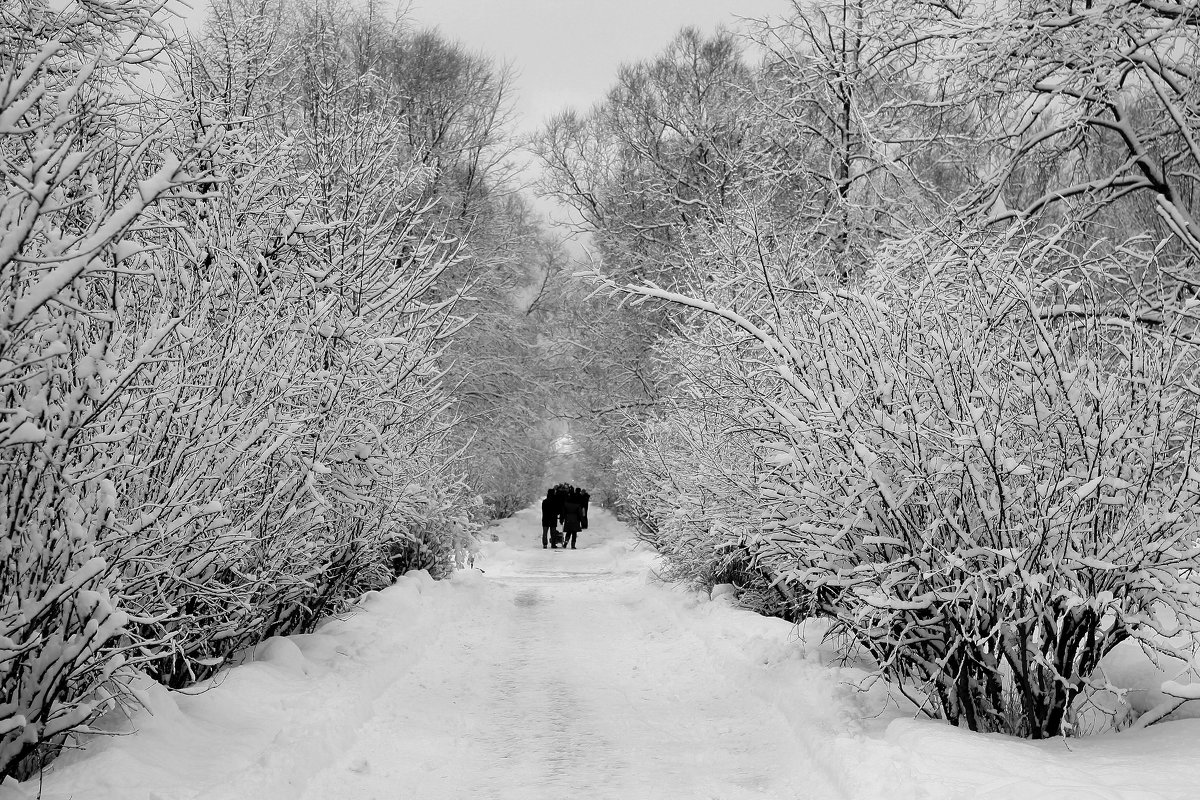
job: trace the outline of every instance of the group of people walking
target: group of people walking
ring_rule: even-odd
[[[561,545],[564,549],[569,545],[571,549],[576,549],[577,532],[588,527],[587,511],[590,495],[583,489],[564,482],[548,489],[546,497],[542,502],[542,548],[556,548]],[[560,520],[562,524],[562,532],[557,528]]]

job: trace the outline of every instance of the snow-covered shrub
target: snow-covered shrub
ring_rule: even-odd
[[[398,535],[421,544],[421,564],[441,572],[464,560],[478,523],[473,499],[455,473],[456,453],[444,436],[453,419],[451,398],[440,386],[442,344],[463,322],[454,315],[459,292],[443,280],[458,251],[421,212],[427,172],[400,153],[403,133],[373,77],[350,68],[308,84],[329,95],[291,113],[291,138],[279,131],[277,115],[237,116],[230,98],[214,93],[198,61],[177,60],[182,80],[166,81],[154,31],[159,4],[132,2],[0,9],[0,163],[5,194],[0,213],[0,503],[0,776],[20,772],[31,754],[47,753],[113,703],[115,670],[131,662],[176,687],[217,668],[228,653],[271,636],[305,629],[394,578],[391,545]],[[237,67],[278,71],[278,60],[239,58]],[[175,94],[167,104],[145,96],[146,87]],[[226,89],[267,83],[215,80]]]
[[[113,474],[125,468],[120,431],[107,437],[96,424],[147,363],[158,357],[175,321],[160,316],[135,341],[122,338],[118,288],[151,206],[187,179],[177,158],[155,152],[156,137],[137,125],[137,82],[146,78],[145,60],[162,47],[152,16],[157,4],[132,1],[114,5],[78,4],[55,10],[31,2],[0,7],[0,210],[0,492],[0,752],[0,776],[20,771],[22,759],[103,710],[94,698],[98,688],[124,660],[119,649],[104,648],[128,621],[113,601],[119,587],[117,564],[105,550],[122,503],[114,485]],[[131,356],[117,365],[108,356],[127,347]]]
[[[1038,738],[1059,733],[1065,714],[1104,654],[1121,641],[1196,625],[1190,565],[1199,553],[1194,505],[1200,475],[1195,448],[1195,352],[1170,331],[1150,330],[1107,310],[1101,290],[1070,251],[1047,239],[1016,236],[1005,241],[983,235],[952,242],[921,242],[886,253],[866,293],[827,293],[793,337],[803,353],[791,402],[776,411],[786,436],[773,443],[777,500],[760,555],[785,579],[810,592],[825,593],[838,620],[876,658],[884,675],[925,692],[936,713],[975,729],[1016,731]]]
[[[145,668],[170,686],[184,685],[219,667],[225,656],[267,637],[301,631],[395,577],[395,539],[403,531],[440,531],[419,537],[422,567],[451,565],[473,525],[457,522],[458,537],[443,534],[447,504],[463,505],[464,489],[454,480],[443,432],[451,420],[450,399],[439,387],[441,341],[462,323],[454,317],[455,292],[434,298],[434,285],[454,262],[456,248],[440,236],[411,199],[423,190],[424,172],[400,156],[401,133],[373,76],[339,75],[343,82],[298,78],[316,97],[296,113],[290,141],[268,122],[225,124],[208,115],[230,110],[220,84],[206,85],[203,71],[194,64],[188,90],[192,128],[223,131],[208,165],[213,179],[204,194],[164,223],[160,249],[149,257],[160,280],[138,286],[140,307],[184,308],[189,312],[175,358],[159,361],[126,400],[131,408],[168,409],[128,421],[134,462],[153,466],[128,472],[120,488],[139,512],[120,547],[137,556],[124,559],[125,605],[138,610],[134,638],[164,644]],[[336,51],[320,55],[333,76],[343,68]],[[408,488],[434,475],[436,487],[413,494]],[[323,68],[317,56],[305,68]]]
[[[464,493],[462,484],[438,489],[412,484],[404,489],[400,508],[385,532],[389,563],[395,577],[415,569],[427,570],[436,578],[442,577],[454,570],[467,566],[471,559],[481,522],[491,516],[480,496],[470,497]]]
[[[1151,327],[1119,312],[1092,278],[1095,262],[1046,237],[979,233],[949,240],[938,235],[887,249],[866,287],[815,292],[794,303],[743,301],[745,313],[645,286],[632,291],[673,300],[734,324],[755,348],[743,372],[761,400],[742,424],[755,433],[768,469],[758,488],[762,532],[742,531],[757,565],[836,623],[876,659],[881,674],[915,696],[926,711],[977,730],[1006,730],[1038,738],[1059,733],[1073,698],[1085,687],[1100,658],[1122,640],[1137,638],[1162,648],[1166,636],[1198,625],[1192,567],[1200,551],[1194,507],[1200,483],[1196,446],[1195,353],[1187,332],[1168,320]],[[1129,251],[1117,251],[1099,264],[1109,270],[1144,268]],[[773,370],[760,369],[764,353]]]
[[[755,446],[755,435],[740,425],[746,404],[730,396],[720,408],[708,405],[711,381],[699,382],[683,377],[672,400],[663,403],[663,412],[646,420],[637,441],[629,444],[620,457],[617,478],[625,516],[642,540],[653,545],[663,558],[662,578],[706,590],[719,583],[737,584],[743,596],[755,598],[755,611],[797,620],[804,611],[776,585],[772,576],[757,565],[747,541],[763,532],[758,489],[765,466]],[[660,357],[691,374],[706,368],[711,379],[720,367],[701,353],[688,354],[681,342],[667,342],[660,349]]]

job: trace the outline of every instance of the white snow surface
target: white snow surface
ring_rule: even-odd
[[[492,528],[473,569],[438,583],[418,572],[361,601],[359,612],[328,621],[314,634],[270,640],[206,685],[178,693],[146,685],[147,709],[102,720],[107,729],[135,734],[95,737],[82,750],[64,755],[44,777],[40,796],[48,800],[359,800],[493,798],[688,798],[1038,799],[1095,798],[1122,800],[1200,797],[1200,720],[1185,719],[1125,733],[1038,742],[971,733],[905,713],[877,690],[857,691],[852,685],[862,674],[836,664],[816,625],[804,630],[736,608],[728,588],[709,596],[662,584],[654,576],[655,556],[612,516],[596,509],[576,551],[542,550],[537,512],[528,510]],[[0,800],[33,800],[40,788],[37,780],[0,787]]]

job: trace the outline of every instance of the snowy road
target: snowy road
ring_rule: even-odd
[[[507,544],[483,564],[493,591],[488,603],[447,621],[434,651],[414,664],[379,701],[375,713],[337,765],[312,778],[305,800],[409,798],[731,798],[838,797],[838,791],[821,783],[819,766],[803,751],[779,710],[745,689],[745,677],[716,655],[709,643],[648,606],[635,590],[645,593],[644,573],[615,558],[627,550],[628,531],[609,517],[600,514],[575,551],[546,551],[534,540],[538,533],[525,518],[497,530]]]

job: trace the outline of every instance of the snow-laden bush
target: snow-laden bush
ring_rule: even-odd
[[[467,567],[472,563],[481,519],[487,518],[486,508],[480,497],[467,497],[464,484],[445,486],[436,489],[413,484],[404,489],[396,521],[389,525],[385,532],[388,559],[394,577],[416,569],[428,570],[434,578],[443,577],[455,569]]]
[[[424,190],[425,171],[401,157],[402,128],[390,113],[375,77],[346,74],[321,82],[302,72],[299,77],[321,114],[297,110],[290,141],[268,122],[219,125],[204,115],[225,107],[220,85],[207,86],[199,69],[187,85],[192,128],[221,131],[208,165],[213,179],[196,201],[164,218],[159,246],[145,261],[158,279],[134,286],[141,309],[187,309],[177,352],[149,367],[139,388],[126,394],[128,406],[156,410],[126,422],[131,460],[147,468],[128,471],[119,489],[138,513],[123,540],[125,602],[142,621],[131,630],[134,639],[161,643],[146,669],[168,685],[181,686],[216,669],[227,655],[265,638],[309,629],[323,616],[340,610],[364,591],[382,588],[394,578],[397,539],[420,545],[421,557],[403,562],[444,572],[473,529],[471,514],[453,514],[456,535],[446,535],[448,505],[465,506],[465,490],[447,469],[454,457],[443,442],[452,400],[439,388],[441,341],[462,324],[453,314],[457,294],[433,289],[456,259],[456,247],[439,236],[412,200]],[[325,52],[304,63],[306,69],[342,70],[338,54]]]
[[[1189,331],[1167,320],[1152,327],[1110,309],[1090,271],[1096,264],[1047,238],[980,234],[951,240],[936,236],[887,249],[865,288],[821,291],[798,303],[744,301],[739,311],[645,287],[630,290],[682,303],[733,323],[755,350],[744,359],[743,380],[757,385],[758,408],[745,419],[770,467],[757,492],[762,531],[741,530],[758,566],[837,624],[876,659],[880,674],[914,696],[925,711],[978,730],[1003,730],[1039,738],[1062,732],[1068,709],[1105,653],[1129,637],[1162,648],[1171,634],[1199,626],[1192,569],[1200,550],[1195,509],[1200,476],[1196,447],[1196,358]],[[1099,264],[1109,270],[1146,267],[1125,250]]]
[[[1042,240],[995,242],[982,239],[928,253],[908,247],[885,256],[871,294],[825,294],[812,322],[797,332],[807,364],[796,372],[795,396],[776,416],[790,421],[776,445],[777,495],[760,555],[785,580],[826,597],[838,620],[900,686],[919,686],[937,713],[973,729],[1006,730],[1018,718],[1020,731],[1036,738],[1060,733],[1067,710],[1105,653],[1125,638],[1195,623],[1189,566],[1197,555],[1195,430],[1192,347],[1169,336],[1104,316],[1097,287],[1069,267],[1071,255]],[[927,271],[892,272],[892,264],[915,262]]]
[[[615,471],[623,504],[622,515],[642,540],[653,545],[663,558],[662,578],[706,590],[720,583],[737,584],[742,597],[755,598],[754,609],[762,613],[797,620],[804,612],[755,561],[747,542],[763,532],[758,492],[765,465],[756,446],[756,434],[742,426],[752,409],[734,393],[723,396],[723,403],[713,405],[710,393],[716,376],[735,380],[722,363],[722,349],[692,351],[682,341],[660,345],[659,357],[682,375],[672,400],[661,414],[647,418],[636,441],[624,446]],[[692,379],[704,370],[705,380]]]
[[[155,137],[124,116],[135,105],[136,84],[146,73],[139,65],[161,48],[153,18],[155,4],[133,0],[112,6],[82,4],[55,11],[31,2],[0,7],[0,228],[0,578],[0,775],[10,774],[42,744],[87,721],[98,711],[95,692],[124,660],[120,650],[104,647],[126,622],[126,614],[114,604],[119,568],[106,550],[120,504],[113,475],[124,467],[118,441],[95,436],[95,423],[159,349],[173,327],[171,319],[155,318],[119,365],[105,361],[123,337],[112,299],[149,207],[187,179],[177,158],[154,151]]]
[[[114,703],[116,670],[133,662],[175,687],[213,670],[234,650],[273,635],[304,630],[413,565],[444,571],[466,557],[479,512],[455,472],[456,453],[444,439],[453,418],[450,398],[440,387],[442,342],[462,324],[453,311],[458,292],[439,283],[458,252],[413,200],[426,189],[425,170],[402,156],[402,132],[369,76],[322,72],[319,121],[296,111],[290,139],[273,127],[278,119],[219,116],[230,109],[207,91],[202,70],[173,83],[174,102],[160,103],[143,92],[165,84],[154,21],[159,5],[134,2],[0,9],[0,163],[5,194],[0,213],[0,521],[0,776],[23,772]],[[397,539],[419,544],[419,558],[397,562],[394,550]]]

